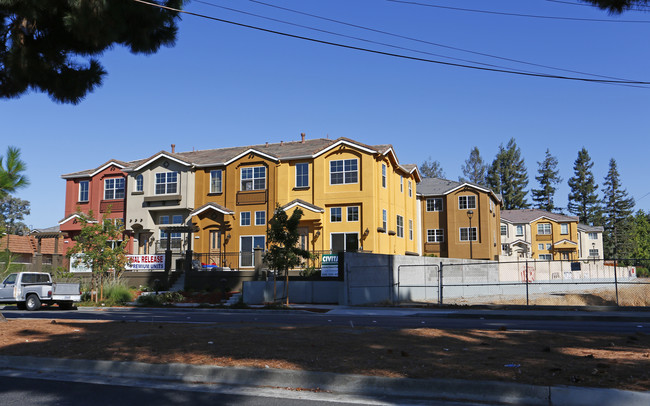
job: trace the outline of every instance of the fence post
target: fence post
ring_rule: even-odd
[[[616,303],[618,307],[619,305],[619,296],[618,291],[617,272],[617,261],[615,257],[614,262],[614,279],[615,285],[616,299]]]
[[[441,260],[438,271],[439,274],[438,281],[439,305],[442,306],[443,304],[443,265]]]
[[[525,274],[526,292],[526,305],[529,306],[529,296],[528,271],[529,273],[528,265],[528,261],[526,258],[525,265]]]

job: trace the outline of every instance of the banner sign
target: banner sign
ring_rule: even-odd
[[[92,272],[92,267],[87,267],[84,263],[80,262],[83,260],[83,254],[72,254],[70,260],[70,272]]]
[[[126,270],[142,270],[146,271],[155,270],[164,270],[164,265],[165,255],[126,255],[129,260],[125,267]]]
[[[338,277],[338,255],[322,255],[321,270],[321,277]]]

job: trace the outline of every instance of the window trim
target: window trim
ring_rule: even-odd
[[[519,224],[515,226],[515,236],[517,237],[524,236],[525,232],[524,226],[523,224]],[[521,233],[519,233],[519,229],[521,228]]]
[[[413,220],[411,219],[409,219],[409,240],[412,241],[413,241]]]
[[[350,235],[356,235],[357,249],[357,250],[361,250],[360,243],[359,232],[330,232],[330,249],[332,252],[333,248],[333,236],[336,235],[341,235],[345,236],[343,238],[344,248],[343,252],[348,252],[347,249],[347,236]]]
[[[385,163],[382,163],[382,186],[383,188],[387,188],[387,168]]]
[[[328,162],[330,163],[329,168],[330,174],[329,179],[330,185],[338,185],[355,184],[359,183],[359,158],[353,158],[349,159],[332,160]],[[345,161],[355,161],[356,165],[356,170],[352,171],[345,171]],[[332,172],[332,164],[336,162],[343,162],[343,168],[341,172]],[[332,175],[335,173],[340,173],[343,175],[343,179],[341,183],[332,183]],[[356,182],[346,182],[346,174],[352,172],[356,173]]]
[[[223,193],[223,169],[210,170],[210,193],[217,194]]]
[[[263,211],[255,211],[255,218],[254,225],[257,226],[265,226],[266,224],[266,211],[262,210]],[[258,222],[258,214],[261,213],[262,213],[264,217],[262,223]]]
[[[561,223],[560,226],[561,229],[560,232],[561,235],[568,235],[569,233],[569,224],[567,223]]]
[[[309,162],[301,162],[295,164],[295,188],[308,188],[310,187],[309,176]],[[307,168],[306,172],[305,174],[301,174],[299,175],[298,170],[299,165],[300,166],[306,166]],[[306,177],[306,185],[299,185],[299,176]]]
[[[412,183],[410,179],[408,182],[408,185],[409,197],[412,197]]]
[[[342,207],[330,207],[330,223],[339,223],[343,221]],[[335,220],[334,217],[335,210],[338,210],[338,220]]]
[[[240,191],[252,191],[267,190],[267,170],[266,166],[262,165],[256,166],[248,166],[240,168]],[[255,181],[260,179],[264,179],[264,186],[261,188],[255,188]],[[255,177],[255,169],[257,169],[260,168],[263,170],[264,176],[262,177]],[[244,184],[245,180],[247,182],[251,181],[251,189],[245,189]],[[244,178],[244,172],[249,170],[251,171],[251,178]]]
[[[508,226],[506,225],[500,225],[500,235],[503,236],[508,237]],[[504,232],[505,229],[505,234]]]
[[[427,234],[426,239],[427,237],[427,243],[443,243],[444,241],[444,229],[427,229]],[[433,241],[432,241],[430,237],[433,237]],[[433,232],[432,235],[430,235],[430,232]]]
[[[425,210],[428,212],[440,212],[444,211],[444,203],[442,198],[427,198],[425,201]],[[439,201],[439,210],[436,210],[436,201]],[[432,210],[429,209],[429,204],[430,200],[432,203]]]
[[[548,261],[552,261],[553,259],[553,255],[551,254],[538,254],[538,258],[539,260]]]
[[[259,237],[263,238],[263,249],[264,251],[267,243],[266,235],[240,235],[239,240],[239,266],[242,268],[254,268],[255,264],[254,251],[255,253],[255,239]],[[251,243],[252,249],[250,252],[252,265],[243,265],[242,260],[244,252],[242,246],[242,238],[251,238]]]
[[[251,212],[249,211],[243,211],[241,212],[240,213],[240,226],[243,227],[247,226],[251,226],[251,220],[252,222],[251,216]],[[247,217],[248,221],[247,220],[248,224],[243,224],[244,220],[244,217]]]
[[[388,213],[386,209],[382,209],[382,221],[383,229],[386,230],[388,229]]]
[[[165,172],[158,172],[154,174],[155,179],[154,194],[159,196],[162,195],[175,195],[179,194],[179,187],[180,177],[178,171],[169,171]],[[158,186],[163,184],[165,191],[164,193],[158,193]],[[176,182],[169,182],[168,180],[171,175],[176,175]],[[163,183],[159,183],[158,180],[159,179],[158,175],[163,175],[165,182]],[[169,192],[169,185],[175,185],[175,192]]]
[[[477,206],[477,196],[473,195],[462,195],[458,196],[458,206],[459,210],[476,210]],[[465,204],[465,207],[461,207],[464,205],[460,203],[463,199],[465,201],[464,206]],[[470,206],[470,200],[473,200],[473,205]]]
[[[85,203],[89,201],[90,192],[89,194],[90,186],[90,181],[86,180],[79,182],[78,198],[78,202],[82,203],[81,202]],[[82,199],[82,184],[85,184],[85,189],[86,199]]]
[[[478,241],[478,232],[477,227],[460,227],[459,230],[459,241],[464,242],[474,241]],[[463,239],[463,230],[468,230],[468,237],[467,239]],[[474,238],[470,238],[472,237],[471,233],[472,234],[471,230],[474,230]]]
[[[126,189],[126,185],[125,178],[121,177],[113,177],[104,179],[104,191],[103,200],[120,200],[125,198]],[[109,198],[107,197],[107,193],[109,190],[112,191],[113,197]],[[110,189],[106,186],[112,181],[114,186]],[[122,188],[117,188],[117,184],[120,180],[122,184]],[[122,196],[117,198],[119,190],[122,190]]]
[[[359,222],[360,215],[359,212],[359,206],[347,206],[346,210],[346,214],[347,222]],[[350,220],[351,209],[356,209],[356,220]]]
[[[598,240],[598,233],[596,232],[589,232],[588,235],[588,239],[591,240]]]
[[[404,217],[400,215],[396,215],[396,227],[397,237],[404,238]]]
[[[552,227],[551,223],[537,223],[537,235],[551,235],[552,233]],[[541,228],[539,227],[542,226]]]

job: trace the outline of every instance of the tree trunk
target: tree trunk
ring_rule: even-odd
[[[287,268],[285,271],[285,290],[286,306],[289,306],[289,277],[288,273],[289,271]]]

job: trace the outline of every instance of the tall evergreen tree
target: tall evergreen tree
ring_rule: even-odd
[[[612,157],[609,164],[609,169],[604,182],[604,199],[603,218],[604,232],[603,236],[604,240],[604,250],[606,254],[606,258],[624,258],[629,257],[632,253],[633,248],[632,233],[632,215],[634,204],[634,199],[628,196],[627,191],[622,188],[616,162]]]
[[[597,192],[598,186],[595,182],[594,176],[592,172],[593,163],[587,150],[583,147],[578,153],[578,157],[574,163],[574,176],[568,180],[568,185],[570,189],[568,197],[568,212],[579,217],[579,221],[584,224],[592,225],[600,223],[600,207]]]
[[[650,214],[646,214],[643,210],[639,210],[634,216],[632,230],[632,240],[634,245],[631,257],[637,259],[643,259],[647,260],[650,259]],[[645,267],[648,268],[647,262]]]
[[[420,165],[419,169],[423,177],[429,178],[433,177],[438,178],[445,178],[445,173],[440,164],[437,160],[434,160],[430,157],[426,160]]]
[[[558,161],[556,157],[552,156],[549,149],[547,149],[544,160],[542,162],[538,162],[538,174],[535,178],[538,182],[540,186],[540,189],[531,189],[532,199],[535,203],[535,207],[546,211],[553,212],[555,208],[554,200],[554,196],[557,189],[555,185],[559,184],[562,180],[557,169]]]
[[[459,181],[464,182],[469,182],[483,186],[487,186],[486,173],[487,175],[487,166],[480,155],[479,149],[475,146],[471,151],[469,157],[461,167],[464,176],[459,177]]]
[[[529,205],[526,199],[528,180],[527,170],[519,148],[516,144],[515,138],[511,138],[505,148],[502,143],[499,147],[499,151],[488,170],[487,181],[489,187],[494,191],[502,195],[504,203],[504,209],[508,210],[528,208]]]
[[[0,98],[15,98],[32,89],[46,93],[55,101],[63,103],[79,103],[88,92],[100,85],[106,73],[97,58],[105,51],[116,45],[126,46],[132,53],[153,54],[161,47],[173,45],[176,37],[178,13],[128,0],[1,0],[0,5],[0,31],[3,43],[0,47]],[[165,6],[180,8],[186,0],[150,0]]]

